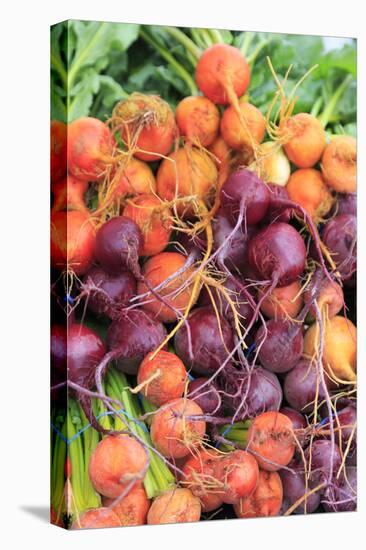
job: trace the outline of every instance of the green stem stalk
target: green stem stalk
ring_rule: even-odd
[[[195,95],[198,91],[195,83],[193,79],[186,69],[182,65],[164,48],[157,43],[152,37],[147,34],[144,30],[140,29],[140,36],[149,44],[160,53],[160,54],[171,66],[175,71],[178,76],[185,82],[188,88],[191,95]]]
[[[239,48],[241,52],[244,56],[247,56],[249,48],[254,38],[254,33],[248,31],[244,33],[244,36],[243,41],[240,48]]]
[[[352,74],[348,74],[347,76],[339,86],[333,94],[331,98],[323,112],[318,116],[318,119],[324,128],[326,127],[330,120],[333,114],[338,102],[345,91],[353,80]]]
[[[169,27],[164,27],[164,31],[165,31],[178,41],[188,51],[189,51],[195,60],[197,63],[197,61],[201,55],[202,51],[184,32],[179,29],[175,27],[171,27],[167,26]]]

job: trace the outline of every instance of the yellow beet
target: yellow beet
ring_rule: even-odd
[[[323,360],[323,366],[330,376],[339,382],[346,383],[355,382],[356,378],[356,353],[357,349],[356,334],[356,328],[351,321],[341,316],[336,316],[324,322],[324,337]],[[314,322],[305,333],[304,342],[304,354],[312,358],[319,347],[319,337],[320,333],[318,324]]]

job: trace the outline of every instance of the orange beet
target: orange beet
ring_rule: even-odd
[[[324,179],[329,186],[336,191],[342,193],[356,193],[357,154],[357,144],[356,139],[350,136],[335,136],[325,148],[321,161],[321,167]]]
[[[199,88],[207,98],[216,104],[225,105],[231,102],[231,93],[239,97],[245,92],[249,84],[250,78],[250,68],[243,54],[236,48],[227,44],[222,43],[218,43],[206,49],[202,54],[196,66],[196,81]]]
[[[51,216],[51,263],[52,267],[58,270],[62,270],[66,269],[73,272],[78,275],[84,274],[89,268],[93,258],[95,243],[95,227],[89,215],[75,210],[76,211],[68,211],[54,212]]]
[[[296,281],[285,287],[276,287],[264,300],[261,305],[261,310],[264,315],[271,319],[279,319],[296,318],[301,310],[303,303],[303,298],[301,292],[301,282]],[[264,289],[260,289],[258,292],[258,300],[263,295]]]
[[[161,162],[157,175],[157,193],[164,200],[171,201],[176,198],[190,197],[184,205],[181,203],[178,208],[178,212],[192,215],[192,209],[191,204],[194,196],[196,200],[203,200],[206,204],[210,204],[214,197],[218,175],[216,167],[213,161],[207,153],[188,144],[176,151],[169,156],[170,160],[166,159]]]
[[[187,373],[184,365],[177,355],[168,351],[160,350],[153,359],[152,357],[153,353],[149,353],[142,362],[139,368],[137,378],[138,385],[150,380],[141,390],[141,393],[147,398],[149,402],[157,406],[160,406],[175,399],[182,397],[185,388],[187,377]]]
[[[51,151],[50,158],[51,180],[52,182],[56,182],[63,178],[66,174],[67,168],[67,128],[66,124],[56,120],[51,121],[50,136],[50,145]]]
[[[310,168],[299,169],[292,173],[287,184],[286,189],[291,200],[301,205],[313,219],[316,224],[323,219],[330,210],[334,202],[334,198],[324,180],[320,171]]]
[[[218,169],[225,162],[229,161],[230,153],[230,149],[225,141],[220,134],[208,148],[208,149],[213,155],[213,159]]]
[[[138,150],[134,151],[134,156],[141,160],[149,162],[153,161],[160,160],[162,155],[167,155],[172,147],[176,131],[174,114],[169,105],[158,96],[132,93],[129,98],[118,103],[113,111],[113,116],[116,126],[121,127],[121,136],[125,143],[130,147],[138,147]]]
[[[234,510],[238,518],[245,518],[262,517],[275,516],[279,514],[283,499],[283,491],[281,479],[277,472],[271,472],[260,470],[257,486],[252,494],[241,499],[238,503],[234,504]]]
[[[153,501],[148,514],[148,525],[182,523],[199,521],[201,513],[201,507],[199,499],[193,495],[189,489],[183,488],[175,488],[161,494]]]
[[[71,175],[81,180],[88,181],[93,181],[101,179],[105,174],[108,166],[111,166],[112,162],[113,144],[112,135],[107,125],[96,118],[90,117],[84,117],[74,121],[68,125],[67,148],[67,156],[68,170]]]
[[[223,485],[221,481],[215,478],[215,466],[222,458],[222,454],[213,449],[201,449],[188,458],[182,468],[184,475],[181,482],[184,486],[190,489],[195,496],[199,497],[203,512],[209,512],[215,510],[223,503]]]
[[[154,413],[153,419],[151,425],[151,438],[154,446],[165,456],[171,458],[181,458],[190,454],[201,445],[206,429],[206,424],[204,420],[187,418],[191,416],[203,415],[201,408],[192,400],[185,398],[181,398],[173,401],[163,406]]]
[[[223,502],[230,504],[235,504],[242,497],[250,495],[254,490],[258,482],[259,470],[257,460],[249,453],[242,450],[236,450],[229,453],[220,460],[215,463],[215,475],[223,484],[223,491],[222,498]]]
[[[256,417],[251,424],[248,431],[248,448],[254,455],[259,465],[263,470],[270,471],[275,471],[288,464],[291,460],[294,454],[295,448],[295,442],[292,423],[290,419],[282,413],[269,411],[261,414]]]
[[[186,259],[185,255],[175,252],[162,252],[149,259],[144,265],[143,270],[143,274],[151,287],[153,288],[165,281],[184,266]],[[177,295],[171,293],[175,290],[180,289],[195,268],[189,267],[179,275],[175,277],[167,284],[156,293],[164,299],[166,303],[173,307],[181,313],[185,311],[191,296],[193,282],[188,283]],[[156,318],[163,322],[174,322],[177,318],[176,312],[168,306],[164,304],[155,296],[149,295],[142,307],[144,309],[153,313]],[[144,282],[138,282],[138,295],[147,292],[148,288]]]
[[[69,175],[68,175],[63,179],[51,184],[51,188],[53,195],[53,202],[52,211],[55,212],[65,210],[76,210],[88,213],[89,212],[84,201],[84,195],[87,190],[89,185],[87,181],[79,180]]]
[[[110,508],[118,517],[122,526],[133,526],[146,524],[147,520],[147,514],[150,507],[150,503],[142,483],[137,483],[127,495],[120,501],[117,504],[113,505],[113,499],[103,498],[103,505]]]
[[[206,98],[201,96],[189,96],[180,101],[176,109],[176,121],[181,135],[194,143],[199,144],[205,147],[209,146],[215,139],[218,132],[220,121],[220,114],[216,105]]]
[[[221,134],[228,146],[234,149],[239,150],[246,148],[251,150],[263,140],[266,129],[265,119],[260,110],[253,105],[247,102],[240,102],[239,106],[242,115],[241,119],[233,106],[228,107],[225,111],[222,117],[220,126]]]
[[[140,254],[144,256],[153,256],[164,250],[168,245],[171,233],[171,222],[172,214],[169,208],[164,206],[161,200],[156,196],[147,194],[143,194],[131,199],[123,210],[123,215],[133,220],[140,228],[144,237],[144,243]]]
[[[91,509],[84,512],[80,515],[79,519],[75,519],[72,525],[72,529],[81,529],[104,528],[117,527],[121,526],[121,522],[115,512],[110,509],[103,507],[99,507],[101,508]]]
[[[143,472],[148,462],[148,456],[143,446],[134,438],[128,435],[123,434],[118,436],[108,436],[101,440],[93,451],[89,464],[89,477],[96,491],[102,495],[111,498],[117,498],[121,493],[129,481],[135,476],[140,476]]]
[[[299,113],[284,121],[281,125],[281,129],[284,140],[284,149],[290,161],[294,163],[299,168],[312,168],[320,159],[326,145],[326,134],[320,122],[313,116],[307,113]]]
[[[116,199],[131,195],[132,196],[140,194],[155,193],[156,189],[156,183],[154,175],[149,165],[141,160],[131,157],[125,165],[119,169],[112,183],[113,188],[112,190],[113,198]]]

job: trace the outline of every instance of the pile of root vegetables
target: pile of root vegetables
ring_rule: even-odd
[[[201,95],[182,98],[174,111],[163,98],[137,91],[116,104],[108,121],[85,116],[66,125],[54,120],[51,127],[52,210],[51,215],[52,310],[51,347],[52,381],[52,522],[75,529],[194,521],[237,516],[241,518],[356,510],[356,335],[354,301],[356,278],[356,140],[348,135],[328,136],[319,119],[308,113],[293,114],[297,88],[289,96],[272,66],[278,89],[266,116],[246,98],[250,85],[250,68],[239,49],[220,42],[202,51],[194,76]]]

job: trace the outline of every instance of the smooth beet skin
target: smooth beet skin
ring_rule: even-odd
[[[266,326],[267,333],[265,335],[265,327],[261,326],[258,330],[255,337],[255,341],[257,348],[260,346],[258,357],[262,366],[271,371],[277,373],[282,373],[287,372],[294,367],[301,357],[303,350],[303,338],[301,325],[283,320],[277,320],[274,319],[267,321]]]
[[[310,360],[301,359],[293,369],[287,373],[284,383],[284,396],[290,406],[301,413],[311,413],[314,409],[314,402],[318,388],[318,404],[324,400],[325,394],[322,384],[320,384],[319,375],[315,364],[310,364]]]
[[[331,254],[341,275],[343,280],[349,279],[357,269],[357,250],[356,246],[357,232],[357,221],[356,216],[349,214],[342,214],[332,219],[326,224],[322,233],[322,238],[323,242]]]
[[[258,276],[261,280],[269,280],[277,282],[276,286],[286,286],[294,282],[301,275],[305,268],[306,260],[306,248],[303,240],[298,232],[291,225],[280,222],[278,223],[273,223],[256,234],[249,242],[248,255],[250,266],[257,272]]]
[[[93,288],[88,296],[87,301],[88,308],[98,316],[105,316],[113,319],[136,293],[136,279],[130,271],[123,271],[119,274],[113,275],[104,270],[98,266],[93,266],[84,278],[84,284],[88,287]]]
[[[113,274],[117,274],[127,269],[136,269],[138,260],[143,244],[143,236],[141,231],[137,224],[132,220],[123,216],[117,216],[104,223],[100,228],[96,236],[95,251],[95,257],[104,269]]]
[[[93,330],[82,324],[75,323],[68,328],[67,337],[67,364],[68,380],[88,389],[92,388],[94,384],[95,376],[94,378],[96,368],[103,358],[106,352],[105,347],[101,339]]]
[[[163,324],[155,319],[149,312],[135,309],[128,312],[122,313],[120,317],[112,322],[107,333],[107,345],[109,350],[116,350],[117,355],[116,362],[116,366],[123,372],[130,374],[136,374],[139,366],[148,353],[155,350],[163,341],[166,335],[166,331]]]
[[[228,354],[234,348],[234,343],[232,330],[225,318],[220,316],[220,327],[215,311],[208,307],[202,307],[194,310],[189,316],[187,322],[190,329],[190,335],[192,347],[192,357],[190,357],[189,350],[189,343],[187,327],[184,323],[175,336],[175,351],[187,368],[191,368],[196,373],[202,375],[212,375],[227,358]]]
[[[240,211],[241,205],[244,204],[244,216],[243,225],[252,225],[256,224],[262,220],[267,212],[269,204],[269,192],[267,186],[257,177],[255,173],[245,169],[240,169],[230,175],[224,184],[221,189],[220,196],[222,207],[231,223],[236,224]]]

